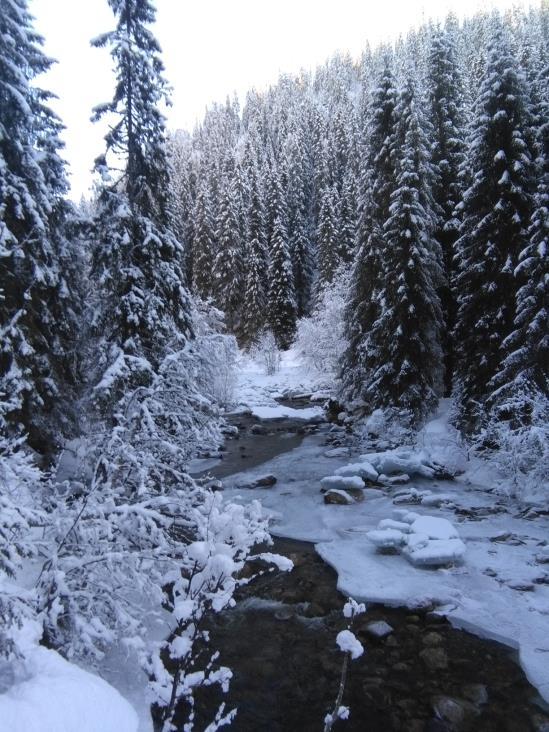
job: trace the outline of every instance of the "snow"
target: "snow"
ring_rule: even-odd
[[[360,657],[364,652],[364,648],[353,633],[349,630],[344,630],[339,632],[336,638],[336,643],[341,651],[350,653],[352,659],[354,660]]]
[[[337,469],[336,474],[340,476],[359,476],[364,479],[376,481],[378,477],[378,473],[368,461],[362,461],[364,462],[350,464]]]
[[[302,409],[295,409],[290,407],[279,405],[274,406],[254,406],[251,411],[253,415],[261,419],[270,419],[291,418],[303,420],[307,421],[323,417],[323,409],[320,407],[313,407]]]
[[[0,696],[0,732],[99,732],[138,732],[138,720],[136,712],[117,690],[101,678],[67,661],[56,652],[38,645],[36,641],[29,644],[20,665],[15,683]]]
[[[280,536],[314,542],[321,557],[337,571],[339,591],[359,601],[411,607],[430,607],[447,616],[454,625],[488,638],[498,640],[518,649],[520,661],[528,677],[545,700],[549,701],[549,587],[545,582],[547,577],[549,518],[542,515],[533,521],[522,518],[509,502],[506,510],[493,511],[496,498],[485,489],[494,482],[479,461],[469,461],[455,431],[447,422],[447,402],[442,402],[440,413],[421,431],[417,448],[393,451],[391,458],[399,457],[398,469],[410,473],[411,464],[416,466],[410,486],[420,495],[430,497],[428,510],[420,503],[414,503],[414,512],[405,506],[396,508],[392,497],[400,490],[389,486],[382,490],[364,488],[364,502],[351,504],[344,512],[339,507],[325,504],[318,488],[321,479],[352,463],[367,461],[378,469],[370,454],[357,457],[326,457],[325,432],[306,437],[299,447],[245,473],[227,478],[225,484],[226,497],[236,499],[238,484],[268,472],[277,476],[277,487],[262,497],[262,504],[271,517],[271,533]],[[408,551],[413,564],[404,554],[381,554],[367,537],[382,520],[384,530],[393,529],[395,545],[407,537],[406,530],[422,529]],[[434,460],[452,469],[467,470],[453,481],[427,479],[421,466],[428,467],[428,460]],[[426,568],[421,562],[441,559],[442,549],[450,567]],[[534,591],[523,592],[512,588],[517,583],[533,585]],[[505,536],[520,537],[520,542],[505,541]],[[251,500],[246,492],[239,500]],[[428,538],[431,533],[445,538]],[[296,369],[295,382],[301,378]],[[398,522],[395,527],[386,521]]]
[[[328,490],[341,490],[345,491],[347,489],[364,489],[364,481],[360,477],[352,475],[348,476],[335,475],[323,477],[320,482],[323,489]]]
[[[296,351],[291,349],[282,353],[280,367],[275,373],[270,375],[266,374],[263,366],[251,358],[242,356],[239,363],[238,376],[235,397],[235,405],[237,409],[245,409],[251,411],[261,419],[267,419],[285,417],[295,417],[305,419],[309,419],[322,414],[321,406],[302,410],[298,410],[281,406],[276,400],[289,395],[306,395],[321,391],[323,397],[325,395],[324,386],[317,375],[311,373],[304,366]]]

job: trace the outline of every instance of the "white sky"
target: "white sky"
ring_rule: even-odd
[[[482,9],[533,4],[526,0],[380,0],[156,0],[157,22],[154,31],[161,44],[167,77],[173,88],[173,106],[167,113],[170,128],[192,129],[211,101],[222,101],[235,90],[241,96],[252,87],[262,89],[275,82],[281,72],[298,72],[301,68],[312,69],[337,51],[347,51],[356,58],[368,40],[373,45],[395,37],[428,18],[442,18],[451,10],[461,17]],[[91,183],[90,169],[94,159],[103,149],[101,127],[88,122],[92,107],[111,98],[113,90],[110,56],[106,50],[89,48],[90,38],[113,28],[113,16],[105,0],[30,0],[29,5],[36,19],[36,28],[45,38],[45,51],[59,62],[39,82],[61,98],[53,105],[67,127],[64,137],[67,145],[64,155],[70,164],[73,199],[78,199]]]

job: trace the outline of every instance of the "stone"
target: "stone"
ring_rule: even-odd
[[[423,636],[422,641],[423,644],[430,647],[437,646],[441,645],[443,641],[443,637],[439,633],[435,632],[430,632]]]
[[[530,592],[534,591],[535,587],[532,582],[526,581],[515,580],[507,583],[508,587],[516,591],[525,592]]]
[[[220,479],[215,479],[208,482],[206,487],[214,492],[222,491],[223,489],[223,485]]]
[[[261,477],[254,482],[254,487],[265,487],[265,488],[274,486],[277,482],[277,479],[274,475],[270,474]]]
[[[541,714],[532,714],[531,719],[532,725],[534,732],[549,732],[549,717]]]
[[[251,434],[258,435],[267,435],[268,431],[266,427],[262,425],[258,424],[253,424],[250,430]]]
[[[421,659],[430,671],[445,670],[448,666],[448,658],[446,653],[442,648],[434,647],[428,647],[421,651],[419,655]]]
[[[340,505],[350,505],[357,502],[362,502],[364,499],[364,495],[362,489],[356,489],[350,488],[345,490],[332,489],[325,491],[323,498],[325,504]]]
[[[381,620],[368,623],[365,628],[365,632],[374,637],[379,638],[383,638],[390,634],[395,630],[385,621]]]
[[[463,687],[462,692],[463,696],[477,707],[484,705],[488,702],[488,694],[487,687],[483,684],[469,684]],[[548,728],[547,732],[549,732]]]
[[[400,485],[408,483],[410,480],[410,476],[405,473],[392,476],[385,476],[385,482],[390,485]]]
[[[442,696],[435,697],[432,701],[433,711],[437,717],[450,725],[453,730],[461,730],[470,718],[479,713],[471,704],[465,700],[454,697]]]

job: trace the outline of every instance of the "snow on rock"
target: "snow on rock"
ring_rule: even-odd
[[[339,632],[336,638],[336,643],[341,651],[350,653],[352,660],[359,658],[364,652],[364,648],[351,630],[344,630]]]
[[[461,540],[457,531],[451,522],[443,518],[431,516],[420,516],[408,513],[403,515],[399,511],[397,515],[402,520],[385,519],[379,522],[377,530],[367,532],[367,536],[380,552],[399,551],[415,566],[443,566],[461,561],[465,553],[465,545]]]
[[[360,457],[360,459],[367,462],[376,470],[378,474],[385,474],[387,477],[395,474],[405,474],[410,477],[415,476],[432,479],[448,473],[442,466],[434,462],[431,456],[427,450],[422,450],[402,449],[398,449],[381,452],[365,454]]]
[[[426,534],[429,539],[454,539],[460,537],[455,527],[447,519],[431,516],[421,516],[414,521],[410,528],[411,532],[421,534]]]
[[[405,534],[401,531],[393,528],[384,528],[368,532],[367,536],[370,541],[381,551],[393,550],[402,547],[406,540]]]
[[[441,566],[458,563],[462,560],[466,550],[465,544],[459,539],[449,539],[445,540],[427,540],[423,543],[416,542],[415,546],[409,541],[403,549],[402,553],[410,562],[416,566]],[[415,535],[416,538],[422,535]]]
[[[271,419],[290,418],[308,421],[322,420],[324,413],[323,409],[317,406],[308,408],[298,409],[281,405],[271,406],[263,406],[253,405],[251,409],[252,414],[260,419]]]
[[[322,489],[327,490],[335,490],[358,489],[364,488],[364,481],[359,477],[355,475],[346,476],[334,475],[322,478],[320,482]]]
[[[363,461],[359,463],[355,463],[338,468],[335,472],[336,475],[345,477],[349,476],[358,476],[361,478],[372,481],[376,481],[378,478],[378,473],[368,461]]]
[[[80,668],[64,659],[54,651],[36,645],[26,656],[20,680],[0,696],[0,730],[6,732],[96,732],[136,732],[138,728],[138,718],[134,709],[114,688],[101,678]]]

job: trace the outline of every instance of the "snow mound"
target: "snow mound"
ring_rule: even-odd
[[[9,688],[0,698],[0,729],[4,732],[96,732],[137,732],[139,720],[134,709],[114,688],[101,678],[82,669],[64,659],[57,652],[41,647],[36,647],[27,654],[21,675],[22,679]]]
[[[376,481],[378,477],[378,473],[371,464],[370,462],[366,461],[352,464],[338,468],[335,472],[336,475],[343,476],[357,476],[364,479],[372,481]]]
[[[453,524],[446,519],[432,516],[419,516],[412,512],[395,511],[396,519],[385,519],[379,522],[377,529],[367,533],[367,537],[376,547],[380,552],[392,552],[399,551],[415,566],[442,566],[456,563],[462,560],[465,553],[465,546]]]
[[[426,450],[399,449],[361,455],[360,460],[369,463],[377,473],[389,476],[396,474],[406,474],[410,476],[418,476],[430,479],[442,477],[451,477],[450,472],[441,465],[434,461],[430,453]]]

